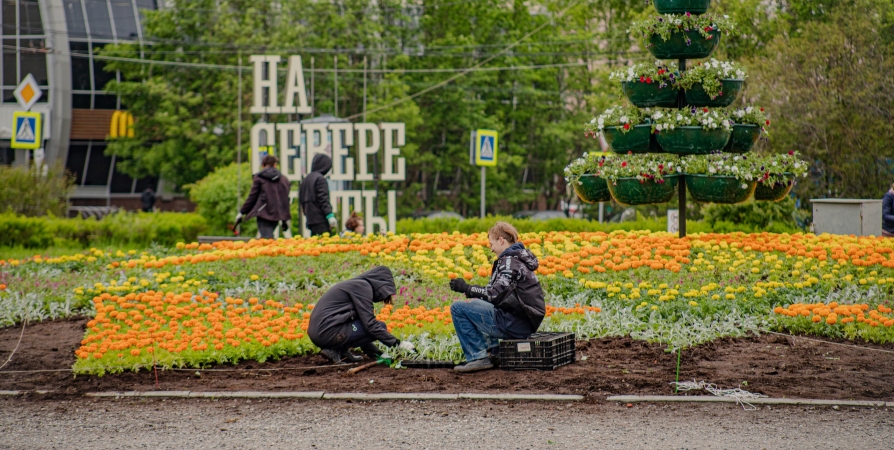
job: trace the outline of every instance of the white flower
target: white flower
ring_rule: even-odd
[[[681,121],[683,120],[683,116],[679,114],[677,114],[676,119],[677,121]]]
[[[735,114],[738,118],[742,118],[745,114],[745,111],[741,110],[737,110]]]
[[[590,122],[590,124],[596,124],[596,118],[593,118]]]
[[[628,123],[629,119],[626,115],[624,115],[619,118],[620,123],[624,124]]]
[[[744,184],[744,182],[741,186],[742,189],[746,189],[748,188],[747,184]]]
[[[675,129],[675,125],[674,124],[670,124],[669,126],[670,130],[674,130]]]
[[[656,111],[653,117],[656,120],[660,119],[665,115],[660,111]]]
[[[746,113],[750,114],[753,110],[753,107],[749,106],[745,108],[745,113]]]

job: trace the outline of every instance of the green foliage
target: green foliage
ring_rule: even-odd
[[[33,218],[7,213],[0,214],[0,247],[19,247],[31,249],[43,249],[54,245],[87,247],[92,245],[111,244],[134,246],[148,246],[152,244],[171,245],[184,241],[192,242],[207,228],[206,222],[200,215],[188,213],[132,213],[122,212],[107,216],[101,220],[75,218],[71,219],[49,217]]]
[[[723,222],[751,227],[756,230],[761,230],[775,232],[793,232],[798,231],[795,219],[795,203],[792,198],[788,197],[779,202],[749,201],[744,203],[731,205],[717,204],[712,204],[702,208],[705,222],[718,229],[718,232],[726,232],[733,231],[725,225],[717,225]]]
[[[73,180],[58,167],[49,169],[45,177],[35,170],[0,165],[0,213],[6,212],[28,216],[42,216],[49,215],[64,216],[67,210],[67,200],[73,185]]]
[[[210,232],[216,235],[228,235],[232,232],[226,227],[233,224],[236,215],[242,205],[237,203],[237,190],[241,192],[240,200],[244,201],[248,194],[252,185],[252,173],[248,163],[243,163],[241,169],[241,179],[238,175],[240,169],[238,165],[234,163],[216,170],[194,184],[185,186],[189,190],[190,200],[197,204],[197,211],[207,222]],[[242,235],[251,236],[256,232],[256,225],[254,219],[243,222],[241,229]]]

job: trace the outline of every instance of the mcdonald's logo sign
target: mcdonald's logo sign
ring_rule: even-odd
[[[109,136],[111,138],[121,138],[126,137],[130,138],[134,137],[134,132],[133,128],[134,120],[133,116],[129,112],[123,111],[115,111],[113,114],[110,125]]]

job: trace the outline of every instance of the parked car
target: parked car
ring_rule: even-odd
[[[451,219],[464,220],[463,216],[455,212],[451,211],[424,211],[422,212],[414,213],[411,218],[418,219],[426,218],[429,219]]]
[[[525,210],[523,211],[519,211],[513,214],[513,218],[520,219],[541,220],[545,220],[557,218],[566,218],[568,217],[564,211],[558,210],[545,210],[541,211],[535,210]]]

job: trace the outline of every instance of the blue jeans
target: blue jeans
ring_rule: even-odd
[[[489,349],[499,346],[499,339],[505,339],[506,337],[497,326],[495,318],[495,309],[493,305],[480,299],[474,299],[469,302],[458,301],[453,303],[450,309],[453,323],[459,340],[467,361],[485,358]]]

